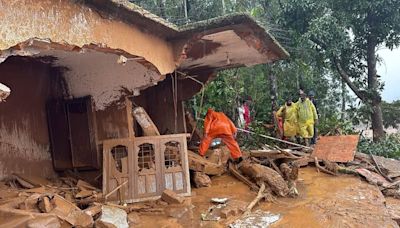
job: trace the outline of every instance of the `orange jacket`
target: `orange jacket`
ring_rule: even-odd
[[[204,124],[204,133],[210,136],[225,135],[232,135],[234,134],[238,131],[232,122],[225,114],[221,112],[217,112],[211,109],[208,109]]]

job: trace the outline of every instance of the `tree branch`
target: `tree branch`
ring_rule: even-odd
[[[338,72],[341,77],[355,94],[356,94],[356,96],[364,102],[368,102],[367,98],[363,92],[355,86],[353,82],[351,81],[349,76],[342,67],[337,58],[338,57],[333,57],[333,61]]]
[[[338,58],[335,55],[334,57],[333,55],[332,60],[340,76],[350,88],[356,95],[358,98],[364,102],[366,102],[368,101],[367,97],[363,91],[356,87],[352,81],[351,81],[349,76],[345,70],[342,67],[340,63]],[[323,42],[319,40],[314,37],[311,37],[310,40],[321,47],[323,49],[327,51],[327,45]]]

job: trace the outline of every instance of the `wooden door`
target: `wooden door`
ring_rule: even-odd
[[[68,118],[67,116],[65,102],[62,100],[51,100],[46,104],[48,126],[50,141],[52,157],[53,165],[55,170],[59,171],[73,168],[72,160],[72,156],[70,148]]]
[[[98,154],[97,149],[95,137],[94,118],[94,114],[92,108],[92,102],[91,97],[84,97],[82,98],[78,98],[67,102],[67,112],[69,128],[70,138],[70,142],[73,166],[74,168],[95,169],[99,168]]]

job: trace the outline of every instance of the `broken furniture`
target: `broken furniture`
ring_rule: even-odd
[[[118,190],[109,196],[108,200],[113,201],[134,202],[159,198],[165,189],[170,189],[183,196],[190,196],[190,186],[188,162],[187,153],[186,134],[175,134],[171,135],[149,136],[123,139],[112,139],[103,141],[103,194],[106,195],[122,184],[127,181],[127,183]]]

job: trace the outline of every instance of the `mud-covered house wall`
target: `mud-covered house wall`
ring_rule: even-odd
[[[0,38],[0,50],[5,50],[15,45],[33,38],[48,39],[56,43],[76,45],[81,47],[92,43],[97,44],[113,49],[120,49],[132,55],[140,56],[155,65],[161,74],[171,73],[175,68],[175,61],[172,46],[164,40],[156,35],[146,32],[132,24],[116,19],[115,15],[107,15],[107,13],[101,12],[102,14],[86,5],[80,4],[81,1],[57,0],[0,0]]]
[[[7,101],[2,103],[0,109],[0,180],[14,172],[48,177],[54,174],[51,158],[47,124],[46,107],[46,101],[51,98],[61,97],[63,95],[61,74],[57,69],[45,64],[38,60],[27,57],[11,57],[0,65],[0,79],[12,89],[13,93],[8,97]]]

